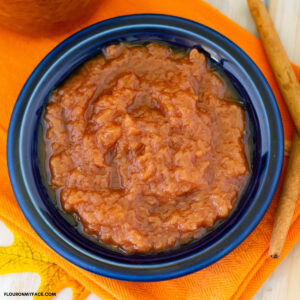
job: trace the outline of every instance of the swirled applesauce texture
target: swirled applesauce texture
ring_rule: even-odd
[[[56,191],[63,210],[75,214],[82,224],[84,232],[97,237],[101,242],[129,253],[142,253],[160,251],[191,241],[213,227],[216,221],[228,216],[247,180],[249,169],[243,138],[245,131],[245,114],[241,106],[226,99],[227,86],[217,73],[208,67],[206,57],[196,49],[183,52],[175,51],[165,45],[151,43],[141,46],[133,46],[122,44],[108,46],[101,54],[85,63],[57,89],[53,91],[44,115],[45,144],[50,186]]]

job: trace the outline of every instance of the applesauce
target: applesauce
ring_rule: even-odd
[[[245,128],[245,112],[241,106],[227,99],[228,87],[223,79],[209,67],[205,55],[194,49],[187,51],[175,51],[165,45],[154,43],[132,46],[123,43],[106,47],[103,53],[85,63],[52,93],[44,114],[45,146],[51,187],[56,191],[63,210],[76,215],[82,224],[84,232],[97,237],[100,241],[129,253],[142,253],[162,251],[198,238],[215,225],[216,221],[226,218],[232,209],[249,176],[249,167],[245,152],[244,138]]]

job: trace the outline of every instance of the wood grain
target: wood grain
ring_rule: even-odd
[[[275,27],[279,34],[280,38],[284,45],[287,53],[291,61],[292,61],[300,66],[300,4],[300,0],[270,0],[269,7],[269,12],[273,20]]]
[[[252,18],[248,8],[247,1],[245,0],[207,0],[205,1],[209,3],[233,20],[253,34],[257,36],[258,36],[256,29],[256,26]]]

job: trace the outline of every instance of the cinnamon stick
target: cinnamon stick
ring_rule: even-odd
[[[300,191],[300,139],[299,134],[295,131],[292,143],[291,152],[285,180],[283,186],[280,196],[276,214],[271,239],[269,253],[270,257],[275,258],[279,258],[283,247],[294,212],[295,207]]]
[[[292,143],[290,158],[287,170],[285,181],[281,192],[273,228],[269,252],[270,257],[275,258],[279,258],[281,254],[295,209],[296,203],[300,193],[300,103],[300,88],[299,83],[293,70],[288,57],[278,35],[264,4],[261,0],[247,0],[250,11],[255,22],[263,45],[273,71],[281,91],[296,127]]]

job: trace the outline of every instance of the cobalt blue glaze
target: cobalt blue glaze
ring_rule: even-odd
[[[7,157],[10,179],[15,195],[24,214],[33,228],[50,247],[71,262],[87,270],[107,277],[130,281],[153,281],[164,280],[185,275],[203,268],[222,258],[240,244],[252,231],[264,215],[274,195],[281,171],[283,160],[283,132],[280,114],[275,99],[269,86],[262,74],[250,58],[237,46],[228,39],[210,28],[186,19],[164,15],[145,14],[119,17],[101,22],[86,28],[68,38],[48,54],[29,77],[20,94],[11,117],[7,143]],[[49,95],[69,74],[81,64],[101,51],[101,49],[109,44],[122,41],[130,42],[149,41],[163,41],[171,44],[189,48],[195,47],[204,52],[223,69],[242,99],[250,121],[252,136],[251,144],[252,150],[251,168],[252,174],[249,183],[233,213],[221,225],[201,239],[175,249],[156,254],[134,255],[127,255],[107,249],[84,237],[62,217],[52,202],[42,181],[37,149],[40,120]]]

